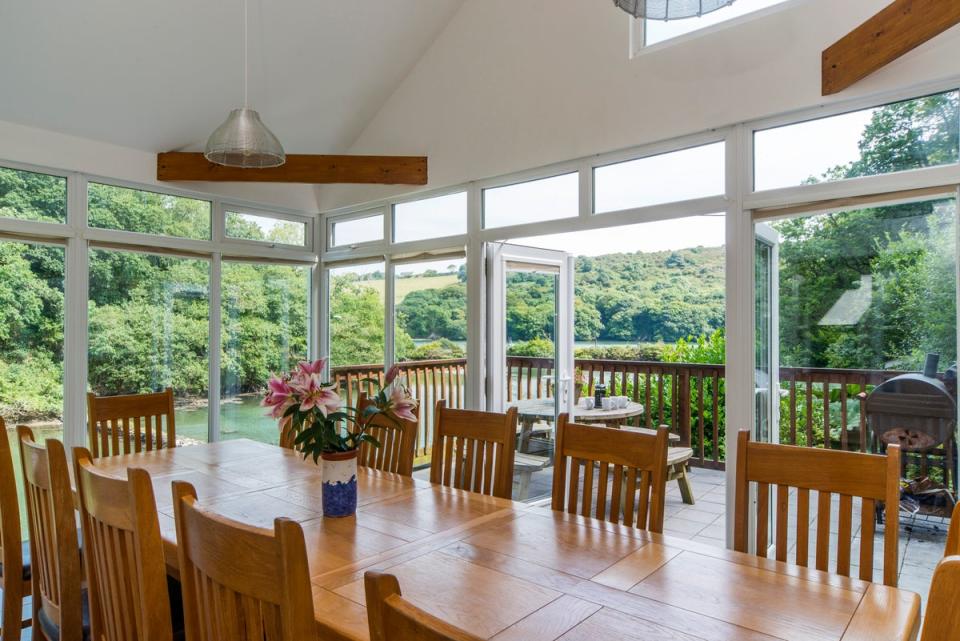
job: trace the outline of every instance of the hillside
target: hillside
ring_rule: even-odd
[[[680,338],[707,334],[724,325],[724,248],[694,248],[677,251],[623,254],[577,258],[575,270],[576,312],[576,339],[582,341],[673,342]],[[454,274],[398,279],[398,324],[413,338],[446,338],[463,341],[465,334],[466,286]],[[528,274],[515,274],[510,277],[507,293],[509,341],[524,341],[548,336],[551,332],[553,306],[550,279]],[[383,280],[369,280],[364,283],[382,292]]]

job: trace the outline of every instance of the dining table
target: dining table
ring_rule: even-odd
[[[520,426],[520,431],[518,445],[518,452],[528,452],[530,439],[534,431],[534,425],[539,421],[545,421],[552,422],[556,416],[556,409],[555,400],[551,398],[535,398],[533,399],[522,399],[508,403],[508,407],[516,407],[518,412],[518,419]],[[624,407],[605,409],[601,407],[584,408],[578,403],[574,405],[571,415],[571,419],[580,423],[601,424],[612,427],[617,427],[630,418],[642,415],[644,411],[644,405],[633,401],[628,401]]]
[[[124,479],[128,467],[146,468],[152,478],[169,574],[178,576],[171,481],[182,480],[194,484],[199,502],[230,518],[269,529],[277,517],[289,517],[301,523],[305,538],[316,620],[328,639],[368,640],[363,581],[364,571],[376,569],[397,575],[404,597],[428,612],[485,639],[530,641],[618,639],[653,640],[762,640],[785,639],[888,641],[915,638],[919,620],[919,596],[906,591],[595,519],[434,484],[427,481],[360,467],[358,474],[358,509],[354,518],[323,518],[321,503],[321,468],[293,451],[251,440],[241,439],[96,459],[100,471]]]

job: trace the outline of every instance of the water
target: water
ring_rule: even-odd
[[[261,395],[242,395],[221,402],[220,429],[220,438],[224,440],[245,438],[273,444],[279,444],[279,434],[276,420],[265,415],[267,410],[260,406]],[[176,410],[175,417],[178,436],[206,442],[208,433],[208,406],[202,405],[186,409]]]

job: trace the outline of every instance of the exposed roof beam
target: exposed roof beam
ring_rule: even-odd
[[[913,49],[960,22],[960,0],[896,0],[825,50],[822,55],[822,95],[828,95],[838,93],[871,74]]]
[[[276,168],[250,169],[227,167],[211,163],[200,153],[169,152],[157,154],[157,179],[161,181],[257,182],[274,182],[320,184],[338,183],[427,185],[427,157],[417,156],[288,155],[285,164]]]

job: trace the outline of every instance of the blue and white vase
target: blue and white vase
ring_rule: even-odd
[[[331,452],[322,454],[322,504],[324,517],[330,517],[335,518],[353,516],[356,512],[357,506],[357,464],[358,450],[354,450],[347,452]]]

